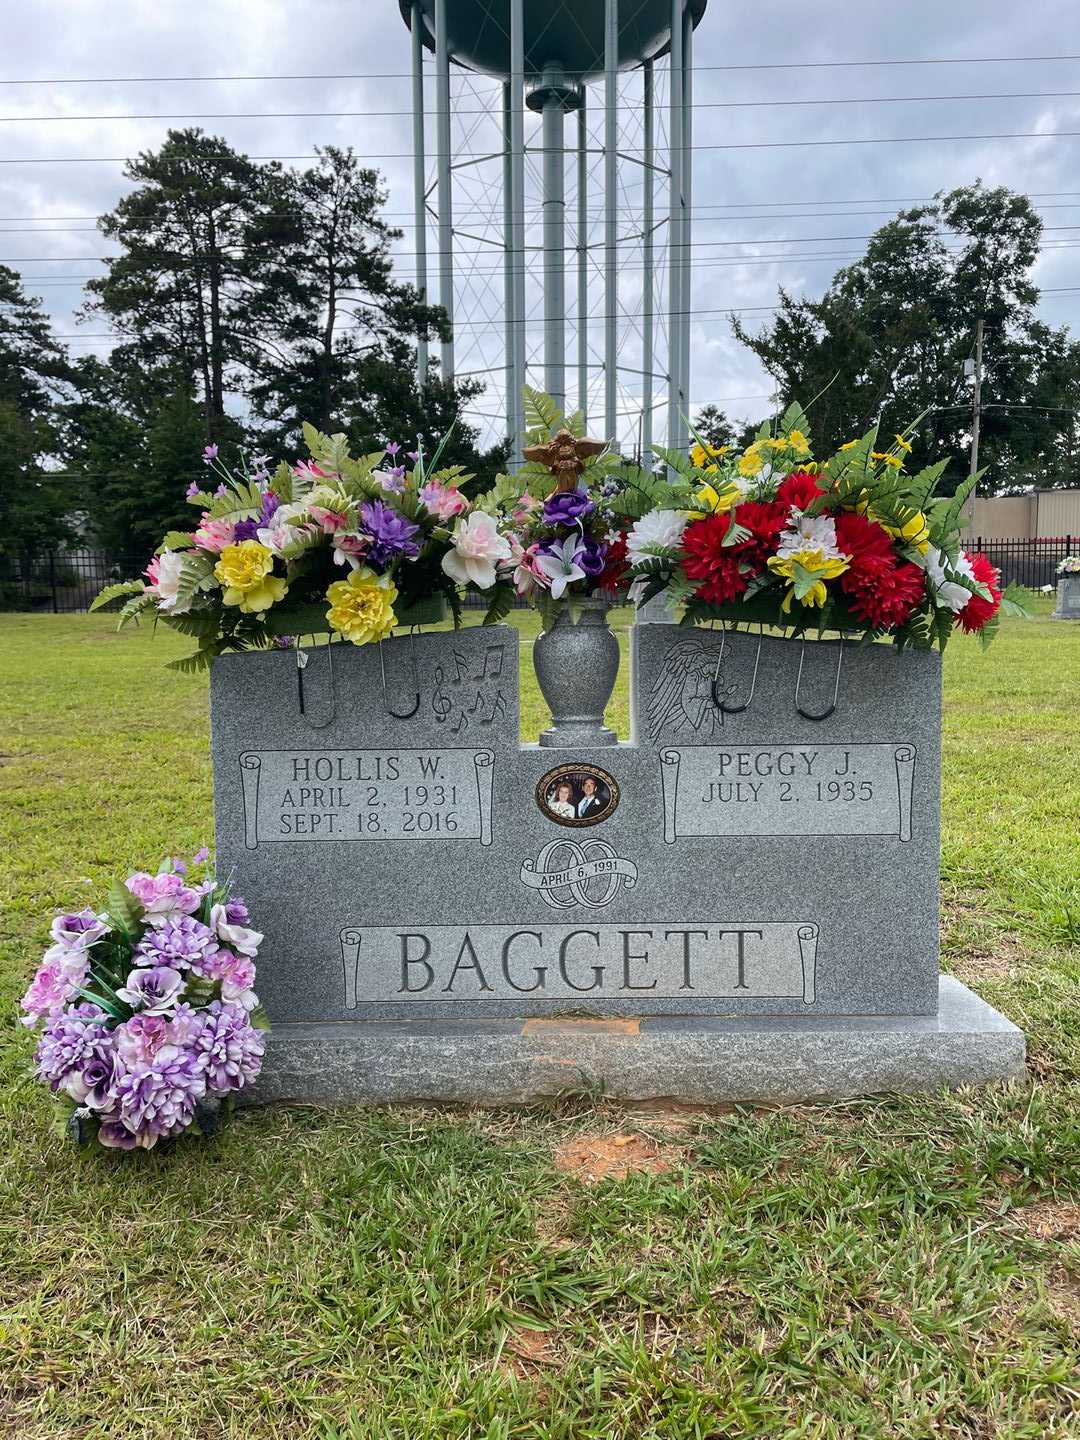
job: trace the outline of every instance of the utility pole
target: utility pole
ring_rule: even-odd
[[[976,320],[974,359],[973,410],[971,453],[969,475],[977,473],[981,415],[981,392],[983,372],[983,342],[984,322],[981,316]]]

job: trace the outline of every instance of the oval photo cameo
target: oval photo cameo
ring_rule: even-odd
[[[537,782],[536,797],[539,808],[546,817],[558,824],[571,827],[583,827],[597,824],[609,818],[619,804],[619,787],[614,778],[601,768],[584,762],[570,762],[548,772]]]

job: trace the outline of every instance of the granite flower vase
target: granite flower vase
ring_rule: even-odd
[[[538,685],[552,714],[553,724],[539,736],[539,745],[554,748],[617,745],[617,735],[604,725],[604,714],[617,678],[620,657],[618,642],[607,622],[609,603],[599,599],[577,599],[560,605],[551,624],[534,641],[533,658]]]

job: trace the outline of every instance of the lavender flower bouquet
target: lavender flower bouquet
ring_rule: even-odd
[[[261,1068],[267,1022],[254,991],[255,959],[262,935],[248,927],[248,908],[207,869],[204,849],[192,861],[198,880],[181,859],[166,860],[156,875],[138,871],[110,891],[106,910],[59,914],[51,926],[51,943],[21,1003],[27,1027],[43,1026],[35,1054],[36,1074],[56,1096],[62,1129],[75,1142],[123,1149],[148,1148],[184,1132],[213,1133],[231,1109],[237,1093],[254,1081]]]

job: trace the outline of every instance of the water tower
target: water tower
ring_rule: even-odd
[[[440,354],[443,375],[476,375],[505,395],[499,429],[510,435],[517,455],[524,426],[521,395],[525,382],[544,387],[566,409],[582,408],[594,429],[627,449],[647,452],[654,438],[684,446],[689,395],[692,40],[708,0],[398,0],[412,39],[416,280],[420,292],[446,309],[455,332]],[[425,50],[434,53],[434,165],[430,165],[425,133]],[[451,99],[451,66],[456,77],[475,77],[475,110]],[[428,286],[428,221],[437,231],[437,286]],[[478,264],[477,257],[500,258],[501,297],[486,278],[495,268]],[[567,172],[574,201],[573,245],[567,246]],[[539,135],[525,140],[526,110],[542,117]],[[573,304],[567,304],[567,277],[571,256],[576,277]],[[566,146],[566,116],[577,117],[573,146]],[[417,353],[420,378],[427,377],[427,345]],[[484,340],[498,330],[499,354]],[[666,425],[653,417],[666,404]],[[456,257],[469,256],[468,275]]]

